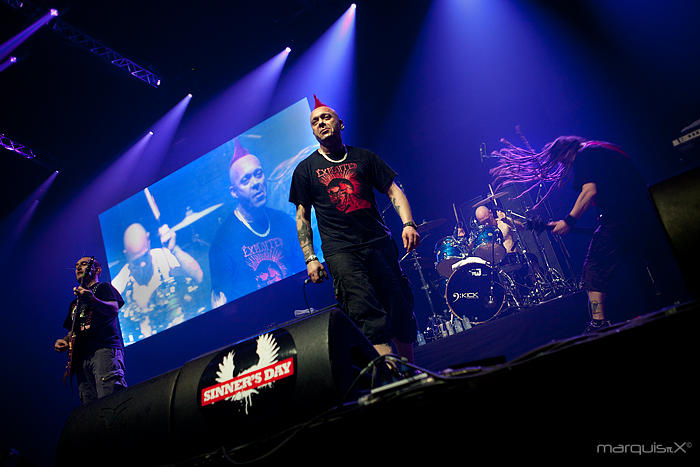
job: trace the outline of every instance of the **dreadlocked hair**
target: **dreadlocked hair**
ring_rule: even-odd
[[[543,183],[552,183],[547,192],[535,206],[536,207],[547,198],[554,188],[562,186],[566,181],[568,176],[572,169],[575,156],[583,147],[588,140],[579,136],[560,136],[553,141],[545,145],[541,151],[537,152],[523,139],[528,148],[518,147],[504,138],[500,140],[506,147],[491,153],[498,161],[496,166],[489,171],[494,178],[494,182],[497,190],[516,183],[522,183],[531,185],[517,197],[519,198]]]

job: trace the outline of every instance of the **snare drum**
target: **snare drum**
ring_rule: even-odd
[[[504,308],[506,291],[503,284],[507,282],[499,278],[499,274],[493,275],[493,291],[491,291],[491,282],[494,271],[489,265],[477,263],[469,263],[455,270],[448,280],[445,293],[445,300],[450,310],[458,317],[466,317],[470,323],[476,325],[490,320],[497,316]]]
[[[469,256],[476,256],[494,264],[498,264],[506,255],[506,250],[503,244],[503,236],[501,232],[497,227],[486,225],[480,225],[476,230],[472,232],[470,242],[473,248]]]
[[[436,244],[434,253],[436,258],[435,267],[439,274],[444,277],[449,277],[452,273],[452,265],[457,262],[467,257],[466,247],[457,239],[449,235]]]

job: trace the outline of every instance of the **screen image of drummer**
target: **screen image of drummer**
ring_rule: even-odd
[[[318,145],[308,127],[310,108],[307,100],[303,99],[228,141],[100,214],[99,219],[112,284],[123,296],[125,304],[120,311],[120,320],[125,346],[172,327],[305,269],[305,263],[297,242],[294,208],[287,200],[292,173],[298,162],[315,150]]]

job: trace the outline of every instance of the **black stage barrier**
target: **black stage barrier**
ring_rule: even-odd
[[[308,317],[287,323],[197,358],[174,370],[74,410],[65,425],[57,447],[57,465],[170,465],[214,451],[223,446],[230,448],[270,434],[312,417],[341,403],[344,396],[355,401],[363,388],[370,387],[368,378],[356,380],[362,370],[378,355],[359,329],[337,307],[331,307]]]

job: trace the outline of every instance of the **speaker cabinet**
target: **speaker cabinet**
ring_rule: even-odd
[[[700,250],[697,243],[700,238],[700,168],[696,168],[654,185],[650,187],[650,193],[653,200],[677,262],[685,280],[688,291],[695,299],[700,298],[700,287],[697,280],[697,269],[700,264]]]
[[[224,446],[231,448],[259,438],[268,436],[309,419],[343,402],[343,396],[349,394],[350,401],[356,399],[363,387],[353,385],[362,369],[378,355],[367,339],[339,308],[331,307],[308,317],[293,321],[196,358],[177,369],[76,409],[69,417],[60,438],[57,453],[57,465],[79,465],[83,462],[118,464],[131,463],[155,465],[176,462],[201,455]]]

